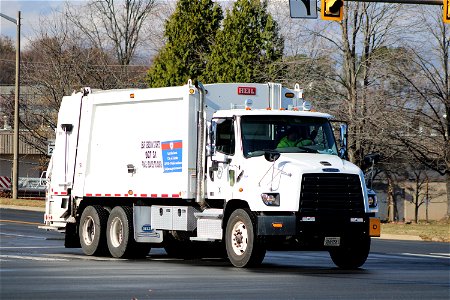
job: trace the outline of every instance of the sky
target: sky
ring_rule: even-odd
[[[52,10],[64,5],[64,1],[58,0],[49,0],[45,1],[39,0],[0,0],[0,12],[5,15],[17,19],[17,12],[21,10],[21,44],[22,46],[27,44],[27,40],[35,35],[33,30],[38,27],[40,15],[41,16],[49,14]],[[16,31],[17,29],[16,24],[3,18],[0,18],[0,34],[10,37],[15,43],[16,39]]]

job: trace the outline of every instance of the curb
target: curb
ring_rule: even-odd
[[[380,237],[375,237],[375,239],[388,240],[397,240],[414,241],[424,241],[420,236],[410,235],[402,235],[388,234],[384,234],[382,233]]]

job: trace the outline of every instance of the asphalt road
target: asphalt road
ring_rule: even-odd
[[[153,249],[145,260],[123,260],[104,257],[90,257],[83,255],[81,249],[66,249],[63,245],[63,235],[55,232],[47,232],[37,228],[36,223],[42,223],[42,213],[5,209],[0,209],[0,299],[450,299],[450,243],[384,240],[374,239],[370,256],[363,268],[355,271],[344,271],[336,268],[326,252],[268,252],[262,266],[254,269],[240,269],[232,267],[225,259],[212,259],[182,260],[169,258],[162,249]]]

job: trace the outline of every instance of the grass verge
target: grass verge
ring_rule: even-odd
[[[428,223],[424,221],[417,223],[419,224],[411,223],[381,223],[381,234],[405,235],[418,236],[423,240],[429,241],[450,242],[450,222],[447,220],[442,220],[440,221],[432,221]]]
[[[45,208],[45,200],[41,199],[20,199],[4,198],[0,198],[0,205],[9,205],[18,206],[37,207],[41,207]]]

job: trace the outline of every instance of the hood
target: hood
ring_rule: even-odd
[[[332,172],[330,173],[336,172],[345,173],[360,174],[360,169],[354,164],[349,162],[342,159],[336,155],[322,154],[300,153],[281,153],[279,160],[276,162],[283,163],[292,163],[299,166],[303,172]]]

